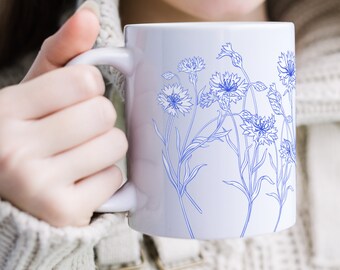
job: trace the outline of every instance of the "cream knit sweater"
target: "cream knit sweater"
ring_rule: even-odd
[[[273,0],[269,5],[269,14],[275,20],[294,21],[296,26],[297,42],[297,62],[298,70],[297,89],[298,139],[297,143],[298,163],[298,216],[296,225],[291,229],[271,235],[246,239],[197,242],[186,242],[157,238],[144,237],[128,228],[122,215],[107,214],[98,216],[88,227],[57,229],[22,212],[5,201],[0,201],[0,269],[64,269],[123,269],[122,265],[135,265],[141,263],[141,253],[143,258],[142,269],[155,269],[155,256],[159,257],[162,264],[184,264],[196,260],[200,251],[204,263],[184,269],[253,270],[279,270],[340,269],[340,214],[338,210],[340,206],[340,197],[337,193],[340,189],[340,155],[340,127],[337,123],[340,119],[340,2],[336,0]],[[116,46],[122,44],[122,38],[116,0],[96,0],[101,5],[101,19],[102,29],[96,46]],[[18,82],[25,72],[25,62],[3,71],[0,75],[1,86]],[[116,78],[114,88],[121,89],[123,79],[111,69],[106,69],[106,75]]]

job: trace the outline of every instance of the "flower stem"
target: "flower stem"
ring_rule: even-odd
[[[281,203],[280,205],[279,214],[277,220],[274,230],[274,232],[276,232],[278,225],[279,224],[282,212],[283,205]]]
[[[241,234],[240,237],[243,238],[247,229],[247,227],[249,223],[250,218],[252,210],[253,202],[251,201],[249,201],[248,206],[248,210],[247,215],[243,229]]]
[[[239,171],[241,180],[243,185],[246,191],[248,188],[244,180],[244,178],[241,170],[242,164],[241,160],[240,145],[239,135],[237,126],[234,115],[231,112],[230,115],[232,120],[236,135],[237,150],[238,162]]]
[[[196,209],[201,215],[203,212],[202,210],[191,196],[186,189],[185,189],[184,193]]]
[[[251,164],[248,164],[248,169],[249,187],[249,191],[251,194],[252,190],[252,169]],[[250,88],[252,96],[254,106],[255,114],[258,114],[258,110],[255,98],[254,92],[252,86]],[[240,68],[246,79],[249,85],[250,84],[251,84],[250,78],[242,66],[241,68]],[[243,110],[245,110],[247,102],[247,97],[249,92],[248,90],[243,101],[242,111]],[[247,150],[248,148],[248,140],[247,136],[244,136],[245,142],[245,146]],[[247,156],[247,160],[250,162],[249,150],[247,153],[245,153]],[[255,153],[255,149],[254,151],[253,155]]]
[[[195,237],[190,224],[187,214],[185,207],[183,203],[183,199],[181,195],[179,193],[178,195],[181,208],[186,224],[187,228],[191,238],[194,239],[195,239]]]
[[[173,182],[176,182],[175,180],[177,177],[177,181],[178,183],[178,178],[174,169],[172,162],[170,158],[169,147],[169,143],[171,131],[174,121],[174,117],[169,115],[166,127],[165,136],[166,134],[165,141],[165,148],[166,158],[169,164],[170,170],[171,170],[170,172],[172,176],[173,180]],[[179,185],[177,183],[177,189]]]
[[[254,90],[252,86],[250,86],[250,90],[251,90],[252,97],[255,113],[256,114],[258,114],[257,102],[256,101]],[[244,69],[245,68],[241,67],[242,72],[244,75],[249,85],[250,83],[251,85],[251,83],[250,79],[248,75]]]
[[[196,84],[194,84],[195,100],[195,102],[193,106],[193,115],[190,122],[185,139],[183,143],[182,152],[181,150],[182,154],[186,148],[186,145],[191,131],[196,117],[197,107],[198,101],[197,88]]]
[[[216,117],[214,118],[207,123],[195,134],[194,139],[200,135],[204,129],[217,120],[218,120],[218,117]]]
[[[255,146],[252,159],[252,162],[250,166],[250,170],[251,174],[249,176],[249,189],[250,195],[253,195],[253,192],[254,191],[256,190],[256,187],[253,186],[253,184],[254,183],[255,185],[256,179],[255,177],[253,180],[253,174],[254,174],[253,170],[256,162],[257,160],[259,145],[259,143],[255,143]],[[254,187],[254,190],[253,189],[253,187]]]

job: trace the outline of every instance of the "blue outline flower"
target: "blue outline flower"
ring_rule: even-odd
[[[202,108],[209,106],[216,101],[218,101],[220,106],[222,110],[226,111],[230,111],[230,103],[236,103],[244,97],[247,91],[248,85],[247,83],[235,74],[227,72],[223,74],[217,72],[211,76],[210,83],[210,91],[207,93],[202,95],[200,103]]]
[[[296,77],[295,56],[293,52],[289,51],[285,54],[281,52],[281,56],[279,56],[278,66],[277,68],[279,73],[280,81],[281,79],[283,85],[288,87],[287,88],[291,91],[295,87]]]
[[[218,56],[217,59],[221,59],[221,58],[226,56],[231,58],[232,62],[232,64],[236,67],[242,68],[243,63],[242,58],[242,56],[238,53],[233,50],[232,47],[231,43],[226,43],[226,45],[223,45],[221,51]]]
[[[205,68],[205,64],[203,58],[199,57],[194,57],[192,58],[186,58],[179,63],[178,66],[178,70],[179,72],[192,73],[198,72],[204,69]]]
[[[186,58],[179,63],[177,68],[179,72],[184,72],[188,74],[189,74],[189,81],[195,86],[196,86],[198,78],[197,73],[198,72],[204,69],[205,69],[205,64],[203,58],[199,57],[193,57],[191,58]]]
[[[276,121],[274,115],[273,115],[267,119],[266,119],[265,115],[264,117],[259,116],[257,114],[251,116],[253,117],[249,118],[243,118],[244,124],[241,125],[241,127],[244,131],[243,134],[250,137],[253,137],[254,141],[258,143],[259,145],[263,145],[265,144],[269,145],[278,139],[277,133],[278,131],[276,127],[274,125]]]
[[[159,94],[158,97],[159,104],[162,105],[162,106],[165,111],[173,116],[178,116],[178,112],[182,113],[184,115],[190,111],[192,105],[194,105],[190,102],[191,98],[188,94],[188,90],[185,90],[182,86],[177,83],[174,84],[166,86],[164,86],[164,87]]]
[[[296,158],[295,159],[296,155],[295,148],[291,142],[289,140],[285,139],[281,142],[281,147],[279,151],[281,155],[279,156],[282,158],[287,162],[285,163],[294,163]]]

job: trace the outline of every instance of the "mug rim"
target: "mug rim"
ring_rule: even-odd
[[[244,21],[240,22],[230,21],[221,21],[219,22],[179,22],[157,23],[148,23],[132,24],[128,24],[124,26],[124,30],[131,28],[150,28],[169,29],[178,28],[182,29],[189,28],[198,28],[196,29],[205,28],[212,28],[217,27],[215,28],[228,27],[244,27],[242,28],[252,27],[261,28],[266,27],[289,26],[294,26],[293,22],[269,21]]]

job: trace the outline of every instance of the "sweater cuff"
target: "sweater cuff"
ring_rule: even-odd
[[[95,269],[94,255],[93,248],[99,242],[101,238],[106,237],[112,226],[120,220],[124,218],[122,215],[105,214],[98,217],[88,226],[79,228],[74,227],[56,228],[25,213],[19,210],[7,202],[0,199],[0,269],[56,269]]]

